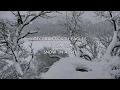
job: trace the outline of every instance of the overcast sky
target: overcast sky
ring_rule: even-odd
[[[94,23],[101,21],[94,17],[95,15],[93,11],[86,11],[83,16],[83,18],[87,19]],[[0,11],[0,18],[12,18],[13,16],[11,12],[9,11]]]

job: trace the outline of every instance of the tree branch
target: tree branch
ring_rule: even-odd
[[[18,16],[12,11],[11,11],[14,16]]]
[[[48,11],[44,12],[46,11],[42,11],[37,15],[36,15],[31,19],[23,25],[21,29],[22,29],[31,22],[33,21],[40,16],[43,17],[45,14],[50,13],[53,11]],[[26,18],[26,20],[27,20],[27,19]]]
[[[110,16],[112,19],[113,24],[114,26],[114,30],[117,31],[116,22],[113,18],[112,12],[110,10],[109,12]]]
[[[34,32],[30,32],[29,30],[29,32],[22,36],[18,38],[17,42],[21,39],[27,37],[28,35],[38,33],[38,31]]]

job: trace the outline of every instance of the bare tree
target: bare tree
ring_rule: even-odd
[[[113,29],[109,30],[110,31],[103,29],[102,30],[100,26],[98,29],[99,29],[97,36],[97,37],[104,47],[106,50],[112,40],[113,34]]]
[[[69,12],[66,12],[66,16],[64,24],[61,25],[67,30],[66,34],[70,42],[70,43],[73,47],[74,53],[76,57],[80,57],[80,56],[82,52],[76,43],[78,42],[79,38],[80,38],[84,35],[82,34],[86,34],[85,33],[81,26],[80,27],[80,22],[82,22],[81,19],[81,15],[85,12],[81,11],[73,11]]]
[[[83,48],[86,50],[92,55],[92,59],[97,58],[98,58],[99,50],[98,46],[99,48],[97,40],[89,37],[87,38],[86,39],[87,45]]]
[[[17,18],[16,22],[9,22],[11,21],[4,22],[0,22],[1,24],[1,29],[0,27],[1,31],[0,33],[1,39],[0,44],[1,44],[0,46],[5,45],[5,50],[2,51],[12,56],[14,64],[15,69],[18,74],[22,77],[24,74],[24,72],[22,70],[19,61],[20,63],[19,55],[20,49],[22,42],[21,44],[22,39],[23,39],[29,35],[32,34],[38,33],[38,30],[34,31],[30,31],[30,30],[25,32],[24,29],[27,26],[32,22],[38,18],[40,17],[45,18],[49,18],[51,17],[47,14],[52,13],[52,11],[30,11],[26,12],[14,11],[15,12],[11,11],[15,17],[16,18]]]
[[[105,20],[110,22],[114,29],[114,32],[112,40],[107,48],[106,52],[104,56],[104,58],[110,57],[112,52],[113,52],[114,48],[119,47],[120,47],[120,41],[119,43],[120,40],[118,36],[118,34],[120,30],[119,26],[118,23],[119,25],[120,16],[120,12],[118,11],[96,11],[95,14],[101,18],[104,18]]]

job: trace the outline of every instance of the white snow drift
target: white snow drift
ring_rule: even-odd
[[[100,62],[94,61],[93,62],[89,61],[88,61],[84,59],[73,57],[74,58],[69,57],[68,58],[64,58],[57,62],[52,65],[50,69],[46,73],[42,73],[41,76],[44,79],[111,79],[117,77],[119,74],[120,76],[120,59],[119,57],[113,58],[111,58],[110,62],[106,62],[106,60],[101,60]]]

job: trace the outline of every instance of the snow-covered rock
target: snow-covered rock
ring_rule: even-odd
[[[91,62],[80,58],[72,57],[74,58],[69,57],[68,58],[64,58],[57,62],[53,64],[53,66],[47,71],[49,72],[43,73],[41,74],[41,78],[46,79],[111,79],[115,77],[115,75],[120,75],[120,71],[119,71],[120,69],[116,70],[111,69],[115,66],[119,67],[120,63],[120,59],[118,58],[111,58],[113,59],[109,62],[104,61],[106,60],[102,60],[98,62],[94,61],[96,62]]]

